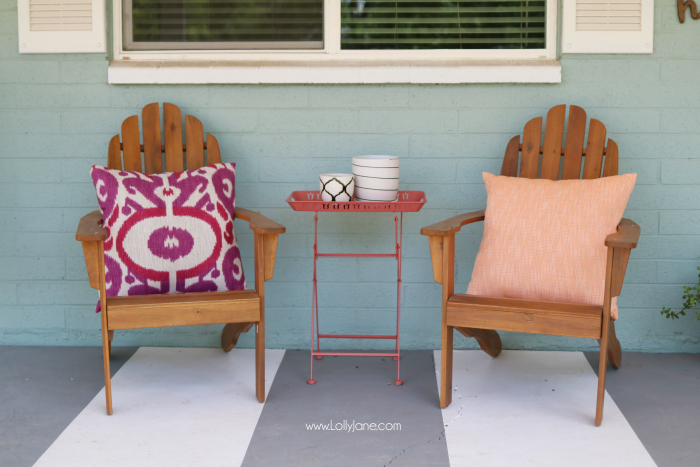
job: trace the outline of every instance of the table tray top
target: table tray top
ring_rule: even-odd
[[[321,193],[317,191],[293,191],[286,200],[293,210],[298,211],[354,212],[416,212],[420,210],[427,201],[424,191],[399,191],[397,200],[388,202],[384,201],[373,202],[363,201],[335,202],[323,201],[321,197]]]

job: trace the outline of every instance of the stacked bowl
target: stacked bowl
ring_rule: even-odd
[[[353,165],[353,172],[355,184],[354,197],[356,201],[393,201],[397,200],[399,179],[399,157],[395,156],[381,155],[365,155],[353,157],[352,161]]]

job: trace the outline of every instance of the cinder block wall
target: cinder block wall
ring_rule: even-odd
[[[283,200],[294,189],[315,189],[318,173],[351,170],[350,157],[363,153],[400,155],[402,188],[425,190],[429,201],[424,211],[404,217],[405,254],[402,293],[402,346],[409,349],[438,348],[440,337],[440,286],[432,281],[427,238],[418,235],[420,227],[486,205],[481,171],[498,172],[508,138],[521,132],[525,122],[559,103],[575,103],[604,123],[621,149],[620,171],[640,174],[626,214],[643,226],[640,247],[633,252],[620,303],[619,339],[626,350],[700,352],[700,322],[692,315],[674,323],[658,314],[662,306],[680,307],[683,286],[696,281],[700,255],[700,95],[697,90],[700,67],[700,20],[679,24],[674,2],[656,2],[655,53],[650,56],[566,56],[562,59],[563,81],[559,85],[171,86],[107,85],[107,58],[103,55],[18,55],[16,1],[0,0],[0,344],[37,345],[98,345],[100,319],[93,311],[98,292],[88,287],[80,245],[73,238],[79,217],[97,207],[88,171],[91,164],[105,164],[109,138],[117,133],[123,120],[151,102],[172,102],[201,119],[206,130],[218,136],[224,160],[238,162],[237,205],[256,209],[286,225],[289,232],[281,237],[274,279],[267,286],[267,344],[274,348],[307,348],[309,344],[313,231],[312,214],[292,212]],[[325,259],[320,265],[321,326],[324,330],[364,333],[390,331],[394,322],[395,264],[390,260]],[[393,221],[389,214],[323,215],[320,226],[322,251],[379,251],[392,249]],[[114,345],[218,346],[219,326],[117,332]],[[594,341],[506,333],[503,338],[506,349],[594,349]],[[458,238],[457,290],[466,290],[481,234],[481,226],[468,226]],[[252,277],[252,236],[244,223],[236,225],[248,275]],[[464,349],[476,346],[458,334],[455,345]],[[252,335],[242,337],[241,346],[252,347]]]

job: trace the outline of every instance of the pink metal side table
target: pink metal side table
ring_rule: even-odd
[[[310,384],[317,383],[313,376],[313,368],[314,358],[319,360],[326,356],[350,356],[391,357],[397,361],[397,378],[394,383],[398,385],[404,384],[400,377],[400,327],[401,293],[402,223],[404,212],[418,212],[427,201],[423,191],[399,191],[397,200],[392,202],[366,202],[362,201],[342,202],[327,202],[322,200],[319,192],[313,191],[294,191],[286,200],[294,211],[315,211],[314,222],[314,258],[311,331],[311,363],[310,378],[306,381]],[[319,330],[319,317],[317,287],[317,260],[321,257],[394,257],[397,262],[397,308],[396,333],[390,335],[321,334]],[[318,253],[318,212],[393,212],[395,227],[395,252],[384,254],[352,254]],[[396,340],[395,352],[323,352],[320,348],[320,342],[321,338],[348,339],[381,339]],[[314,341],[316,346],[314,351]]]

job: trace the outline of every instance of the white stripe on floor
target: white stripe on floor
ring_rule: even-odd
[[[471,465],[486,466],[547,466],[560,467],[612,465],[617,466],[655,466],[654,462],[611,397],[606,392],[602,427],[594,426],[597,384],[597,377],[583,354],[579,352],[505,351],[495,360],[479,350],[454,352],[453,389],[452,405],[442,411],[450,462],[455,467]],[[434,351],[438,388],[440,383],[440,351]]]
[[[254,350],[236,349],[227,354],[219,349],[181,348],[140,348],[112,379],[114,415],[106,416],[104,389],[97,395],[56,440],[35,465],[40,466],[203,466],[235,466],[241,464],[264,405],[258,402],[255,396]],[[269,391],[285,350],[266,350],[266,395]]]

